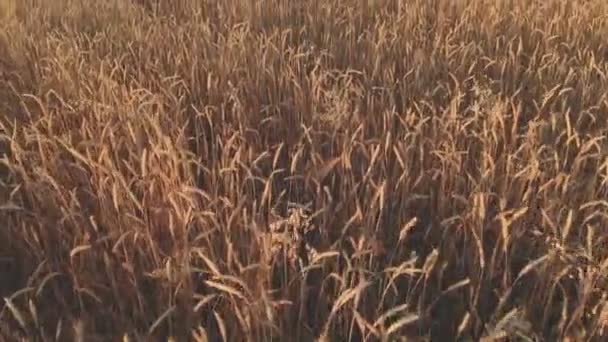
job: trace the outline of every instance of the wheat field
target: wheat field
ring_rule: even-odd
[[[0,0],[0,303],[0,341],[600,341],[608,338],[608,2],[603,1],[443,0],[106,0]]]

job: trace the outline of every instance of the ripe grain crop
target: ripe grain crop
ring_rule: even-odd
[[[74,341],[116,340],[237,341],[320,341],[459,340],[594,341],[608,338],[608,46],[608,5],[605,1],[429,0],[171,0],[60,0],[0,0],[0,213],[0,336],[7,340]]]

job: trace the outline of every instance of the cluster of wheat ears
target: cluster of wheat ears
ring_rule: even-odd
[[[106,0],[0,0],[0,175],[0,334],[5,340],[50,341],[168,340],[185,341],[387,341],[391,340],[484,341],[592,341],[608,338],[608,17],[607,1],[441,0]]]

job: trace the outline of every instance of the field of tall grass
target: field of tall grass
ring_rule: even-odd
[[[608,336],[608,1],[429,0],[59,0],[0,0],[0,298],[0,340],[53,341],[315,341],[601,341]]]

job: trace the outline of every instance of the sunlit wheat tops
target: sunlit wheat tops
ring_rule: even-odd
[[[307,1],[83,0],[0,0],[0,340],[45,341],[397,341],[607,341],[608,193],[608,1],[374,0]]]

